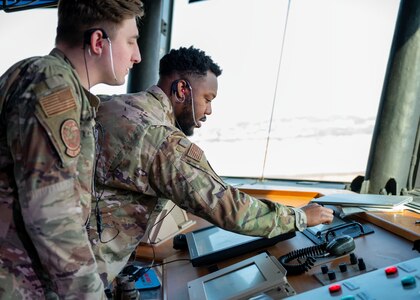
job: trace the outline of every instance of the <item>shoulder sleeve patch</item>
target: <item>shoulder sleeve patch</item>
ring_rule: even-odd
[[[203,150],[198,147],[197,145],[193,144],[192,143],[187,153],[187,156],[199,162],[201,159],[203,155]]]
[[[75,98],[70,88],[68,87],[63,89],[46,96],[45,96],[40,99],[40,103],[41,107],[47,118],[55,116],[66,112],[72,110],[76,109],[76,103]]]
[[[60,132],[62,140],[66,148],[66,154],[71,157],[75,157],[79,154],[81,149],[80,142],[81,138],[80,137],[80,131],[78,123],[74,120],[72,119],[68,119],[62,123]]]

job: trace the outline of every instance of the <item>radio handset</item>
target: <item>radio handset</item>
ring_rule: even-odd
[[[343,235],[338,237],[337,237],[331,241],[315,246],[300,249],[292,251],[286,255],[282,256],[278,259],[287,271],[288,275],[296,275],[301,274],[309,270],[314,264],[317,258],[331,256],[340,256],[345,255],[351,252],[355,249],[355,245],[354,241],[352,237],[347,235]],[[296,260],[305,259],[305,262],[294,264],[290,263],[291,261]]]
[[[347,235],[343,235],[336,238],[329,242],[326,247],[326,252],[333,256],[342,256],[347,254],[351,252],[355,249],[355,243],[352,237]]]

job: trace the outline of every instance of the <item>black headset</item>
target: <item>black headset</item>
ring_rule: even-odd
[[[100,28],[92,28],[87,30],[86,30],[83,35],[84,35],[84,46],[90,43],[90,40],[92,33],[98,30],[101,31],[102,34],[104,39],[108,39],[109,41],[109,37],[104,29]]]
[[[177,86],[178,82],[182,80],[185,81],[187,89],[188,88],[191,92],[192,88],[191,85],[188,80],[184,79],[178,79],[174,81],[173,81],[171,85],[171,92],[172,94],[177,93]]]

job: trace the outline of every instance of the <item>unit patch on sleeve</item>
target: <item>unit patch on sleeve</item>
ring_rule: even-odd
[[[79,154],[81,149],[80,142],[81,138],[80,135],[80,131],[79,127],[77,123],[74,119],[67,119],[62,123],[60,132],[63,142],[66,147],[66,154],[71,157],[75,157]]]
[[[46,96],[45,96],[40,99],[40,104],[44,113],[48,118],[59,114],[64,113],[70,110],[76,109],[76,102],[71,90],[68,86],[67,88],[61,90]]]
[[[203,155],[203,150],[198,147],[197,145],[193,144],[192,143],[188,151],[187,156],[199,162],[201,159]]]

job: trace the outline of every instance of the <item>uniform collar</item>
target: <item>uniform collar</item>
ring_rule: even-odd
[[[63,60],[68,64],[74,69],[74,67],[71,62],[61,50],[57,48],[53,48],[49,54],[55,57],[59,58]]]
[[[167,117],[174,126],[175,126],[175,115],[173,109],[172,103],[168,97],[158,86],[154,85],[154,86],[149,87],[146,91],[151,94],[161,103],[163,110]]]

